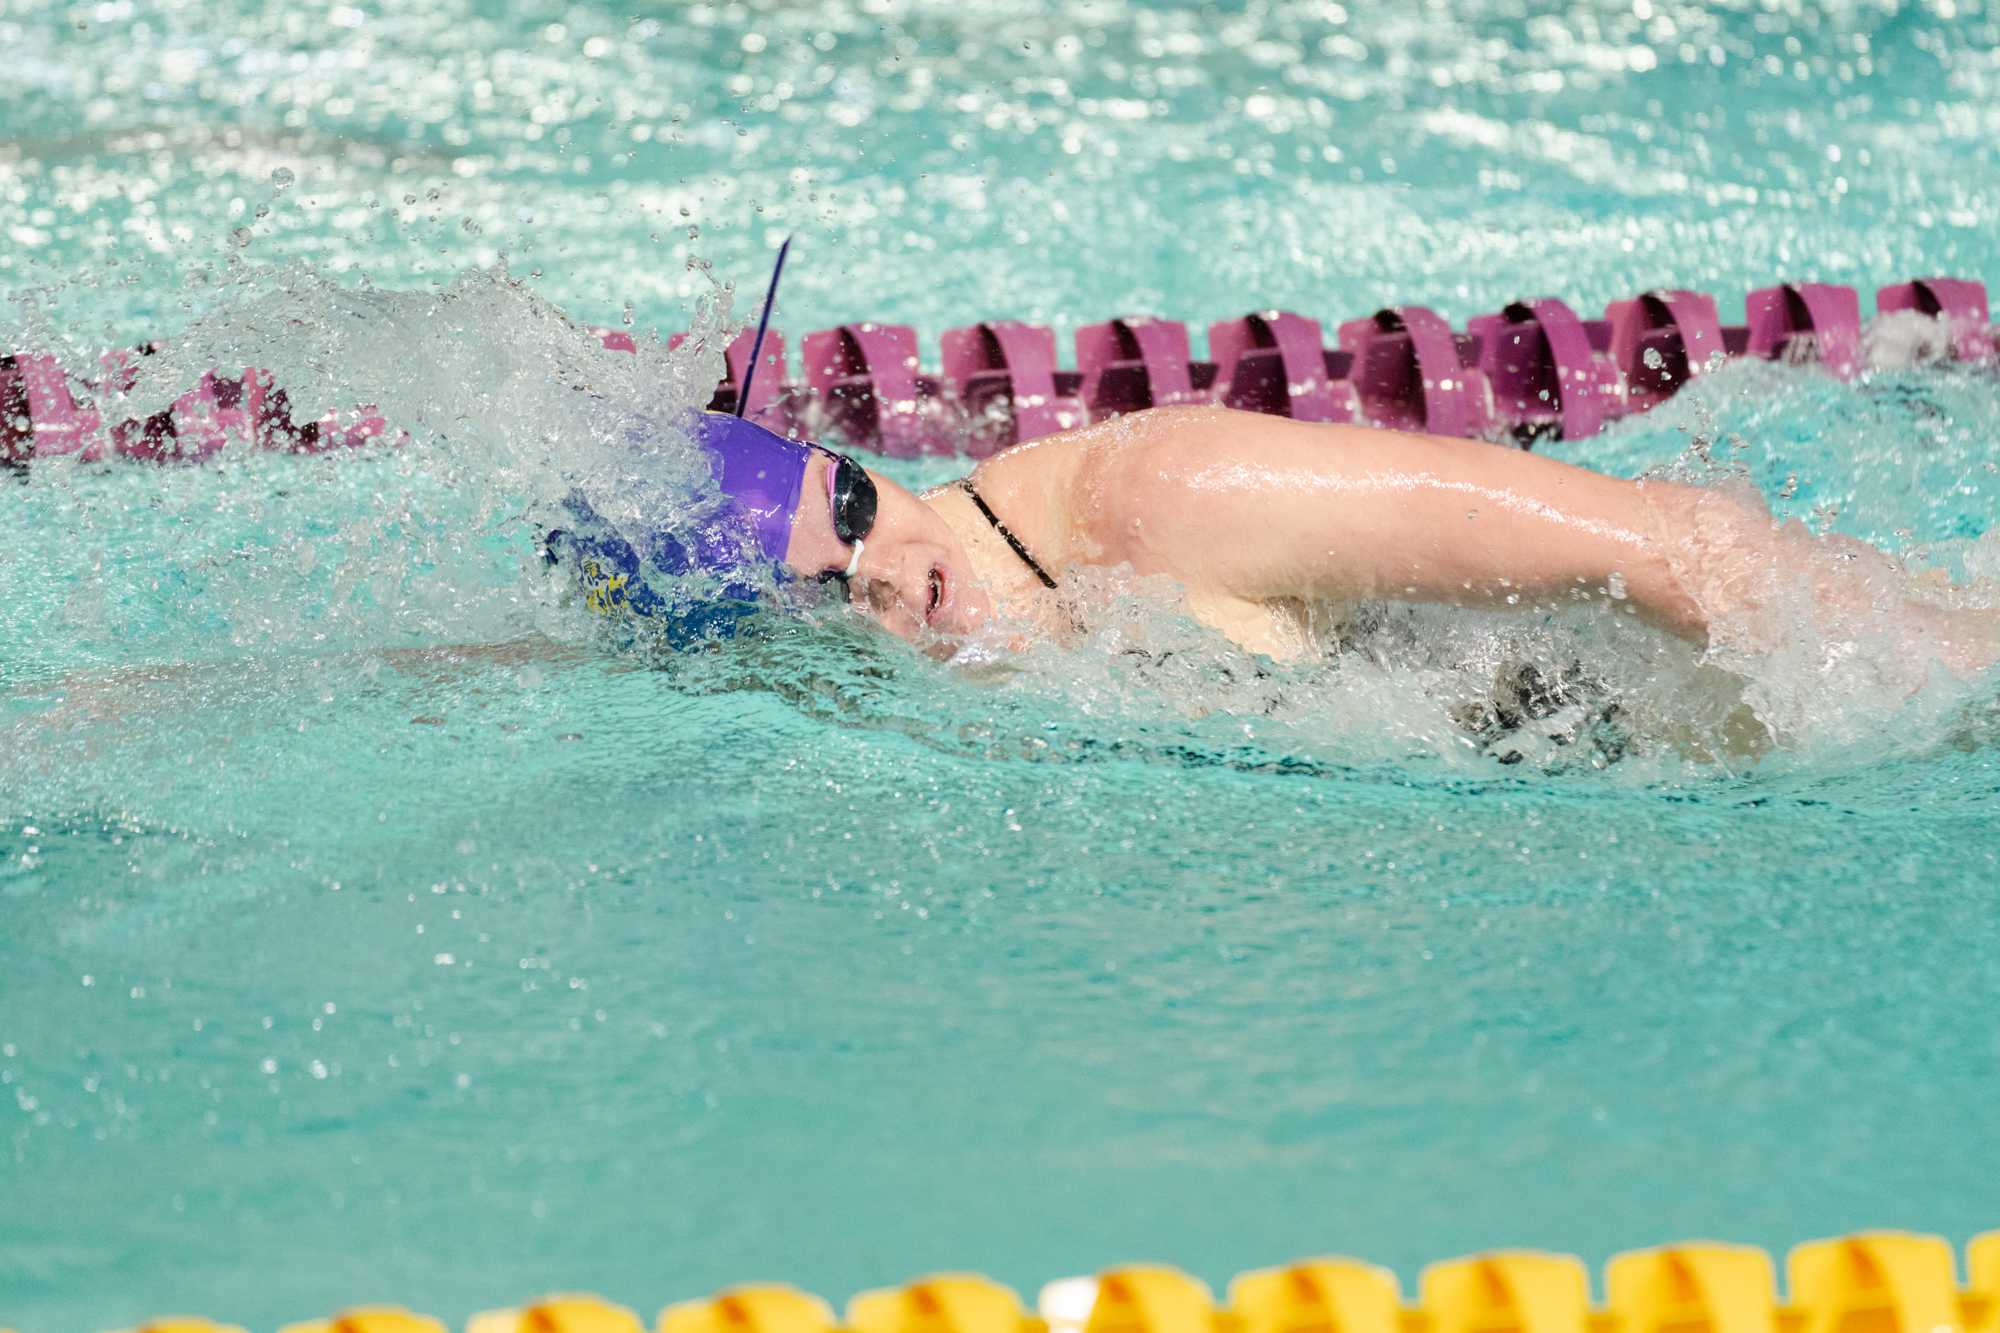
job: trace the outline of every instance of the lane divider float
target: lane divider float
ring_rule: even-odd
[[[1031,1311],[1011,1288],[975,1274],[940,1274],[854,1296],[841,1317],[820,1297],[780,1283],[738,1286],[701,1300],[668,1305],[652,1325],[658,1333],[2000,1333],[2000,1230],[1971,1241],[1961,1286],[1951,1244],[1933,1235],[1879,1231],[1803,1243],[1788,1253],[1781,1300],[1773,1258],[1759,1247],[1697,1241],[1618,1254],[1603,1269],[1603,1302],[1594,1304],[1585,1263],[1567,1254],[1503,1250],[1434,1264],[1421,1272],[1415,1302],[1406,1302],[1393,1272],[1350,1257],[1317,1258],[1237,1275],[1219,1306],[1205,1283],[1169,1266],[1133,1265],[1046,1284]],[[637,1312],[590,1295],[565,1295],[472,1316],[464,1333],[647,1333]],[[277,1333],[448,1333],[442,1321],[397,1307],[363,1305],[325,1319],[286,1325]],[[234,1325],[179,1316],[152,1321],[124,1333],[245,1333]]]
[[[1182,404],[1218,404],[1312,421],[1346,422],[1532,445],[1543,439],[1586,439],[1620,417],[1657,407],[1693,380],[1738,357],[1816,364],[1843,380],[1863,369],[1860,296],[1852,286],[1804,282],[1774,284],[1748,293],[1743,324],[1723,324],[1715,296],[1691,289],[1659,289],[1609,303],[1599,318],[1585,319],[1558,297],[1523,299],[1456,329],[1428,306],[1398,304],[1338,325],[1330,348],[1319,320],[1292,311],[1258,311],[1208,326],[1209,360],[1194,357],[1188,325],[1172,319],[1125,316],[1083,325],[1073,334],[1074,369],[1061,367],[1051,327],[992,319],[943,333],[938,370],[924,368],[912,326],[860,321],[808,333],[799,343],[802,376],[794,379],[783,334],[772,329],[753,375],[750,331],[731,339],[709,407],[730,412],[747,377],[752,387],[745,414],[781,434],[823,437],[894,457],[988,455],[1005,447],[1144,408]],[[107,354],[94,381],[69,378],[53,356],[25,352],[0,358],[0,465],[66,455],[159,462],[201,461],[235,441],[254,448],[310,454],[403,438],[368,404],[300,423],[268,370],[216,368],[166,409],[142,418],[107,420],[154,345]],[[1958,362],[1992,362],[2000,351],[1983,282],[1932,276],[1883,286],[1876,293],[1877,318],[1909,316],[1936,322],[1938,350]],[[638,351],[629,331],[593,329],[607,350]]]

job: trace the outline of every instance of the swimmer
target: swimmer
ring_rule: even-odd
[[[964,479],[917,494],[820,445],[788,441],[739,418],[704,412],[695,426],[719,485],[752,541],[691,551],[669,540],[643,554],[621,542],[556,533],[549,549],[634,573],[643,561],[673,573],[693,567],[728,575],[732,550],[775,563],[789,579],[827,582],[881,626],[943,659],[996,630],[1009,643],[1074,633],[1082,611],[1068,590],[1091,567],[1152,576],[1136,586],[1177,588],[1183,611],[1245,648],[1283,660],[1313,651],[1316,633],[1361,601],[1394,600],[1531,610],[1603,600],[1700,646],[1725,622],[1733,634],[1785,585],[1805,589],[1822,626],[1888,615],[1912,650],[1968,677],[2000,658],[2000,621],[1990,609],[1958,607],[1871,546],[1775,523],[1760,505],[1711,488],[1612,477],[1536,454],[1484,443],[1349,425],[1317,424],[1215,407],[1157,408],[1017,446],[984,461]]]
[[[656,619],[672,643],[718,637],[767,597],[771,579],[825,587],[854,610],[938,659],[991,660],[994,650],[1086,635],[1108,589],[1098,571],[1142,576],[1113,584],[1183,612],[1241,647],[1281,661],[1336,651],[1344,619],[1361,602],[1430,602],[1538,613],[1592,603],[1686,639],[1725,669],[1757,674],[1757,657],[1790,672],[1838,671],[1868,638],[1897,645],[1891,662],[1865,652],[1868,695],[1890,702],[1921,690],[1934,666],[1967,680],[2000,659],[2000,617],[1989,594],[1914,576],[1882,552],[1850,538],[1813,536],[1797,523],[1777,524],[1753,495],[1654,479],[1626,480],[1495,444],[1201,407],[1147,410],[1015,447],[986,460],[963,479],[916,494],[850,457],[722,413],[692,413],[689,422],[722,499],[707,522],[689,524],[687,508],[614,530],[579,496],[541,540],[546,559],[567,571],[594,610]],[[30,688],[59,701],[38,726],[112,720],[145,703],[151,687],[235,678],[227,666],[151,668]],[[380,652],[386,664],[422,675],[452,674],[472,662],[574,658],[575,650],[536,636],[508,643]],[[1731,751],[1760,752],[1769,728],[1745,716],[1721,737]],[[716,595],[686,598],[691,572]]]

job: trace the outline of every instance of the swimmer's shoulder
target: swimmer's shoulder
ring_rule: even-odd
[[[1192,478],[1216,463],[1274,447],[1290,450],[1301,423],[1280,422],[1293,430],[1272,436],[1269,416],[1210,406],[1153,408],[1015,446],[983,461],[966,480],[1032,550],[1049,553],[1052,561],[1134,566],[1142,573],[1168,573],[1191,583],[1201,580],[1200,551],[1218,538],[1219,518],[1189,504]]]
[[[1018,444],[984,460],[965,478],[929,493],[933,497],[969,484],[1007,527],[1046,563],[1056,566],[1074,560],[1092,563],[1092,553],[1077,544],[1077,525],[1081,509],[1078,497],[1087,490],[1083,477],[1090,457],[1089,427]]]

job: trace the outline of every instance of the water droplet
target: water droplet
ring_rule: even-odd
[[[276,189],[281,190],[289,188],[296,180],[295,173],[289,168],[281,166],[271,172],[271,181]]]

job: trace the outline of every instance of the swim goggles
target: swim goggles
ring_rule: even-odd
[[[845,592],[860,563],[865,539],[871,532],[877,516],[878,496],[875,484],[865,469],[850,457],[815,445],[831,461],[826,473],[828,502],[836,538],[852,547],[851,558],[843,571],[827,570],[818,576],[820,581],[835,583]]]

